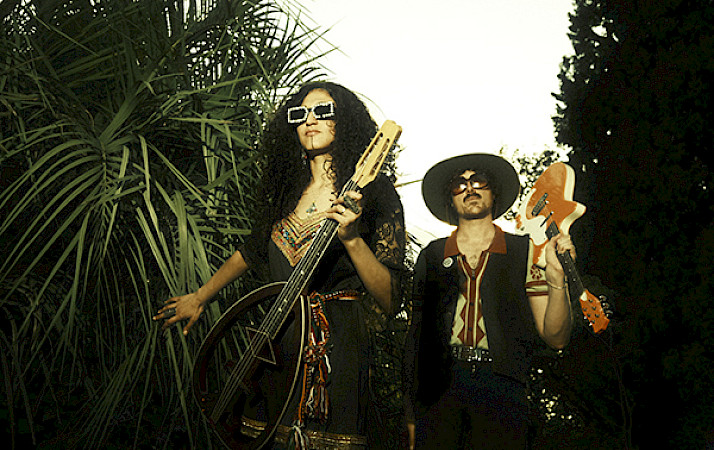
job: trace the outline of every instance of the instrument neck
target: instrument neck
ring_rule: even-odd
[[[331,219],[324,219],[321,223],[319,229],[305,254],[297,264],[289,277],[285,286],[279,295],[272,310],[277,315],[287,315],[287,311],[291,310],[299,296],[303,292],[318,264],[337,232],[338,223]],[[279,320],[268,321],[264,331],[271,336],[277,334],[285,318]],[[350,190],[357,190],[358,186],[353,180],[349,180],[341,191],[340,197]]]
[[[562,254],[556,252],[556,254],[563,267],[570,291],[572,295],[579,298],[584,292],[585,288],[579,275],[576,268],[575,263],[568,251]],[[551,239],[559,234],[560,232],[555,222],[550,222],[550,223],[546,230],[546,234],[549,239]]]

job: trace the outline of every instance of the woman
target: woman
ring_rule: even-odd
[[[398,304],[406,243],[401,202],[393,186],[394,158],[387,159],[383,173],[360,193],[351,190],[341,197],[337,194],[353,174],[355,164],[378,129],[365,106],[352,92],[337,84],[320,82],[305,85],[281,106],[267,127],[262,143],[265,159],[259,196],[261,203],[252,233],[241,248],[197,292],[169,299],[154,319],[166,319],[164,327],[188,319],[183,331],[185,335],[199,317],[208,301],[222,288],[251,268],[267,273],[272,281],[285,281],[308,247],[319,223],[326,217],[338,223],[337,239],[329,247],[313,275],[309,290],[323,295],[327,330],[312,330],[313,333],[329,335],[329,381],[326,386],[330,410],[306,413],[304,394],[294,395],[283,421],[287,425],[299,424],[297,437],[307,436],[314,441],[338,437],[342,441],[364,446],[366,439],[368,415],[369,339],[365,325],[362,302],[370,295],[389,314]]]

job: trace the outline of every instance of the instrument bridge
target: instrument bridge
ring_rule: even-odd
[[[253,357],[264,362],[274,365],[277,365],[275,354],[268,332],[250,327],[244,327],[249,337],[249,349]]]

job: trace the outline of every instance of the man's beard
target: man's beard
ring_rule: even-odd
[[[472,220],[483,219],[490,216],[492,217],[493,209],[493,203],[487,206],[475,213],[471,213],[466,206],[466,202],[471,196],[476,197],[482,201],[484,197],[477,193],[473,194],[467,195],[464,199],[464,209],[463,218],[467,220]]]

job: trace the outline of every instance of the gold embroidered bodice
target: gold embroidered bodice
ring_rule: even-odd
[[[311,214],[306,219],[302,219],[293,212],[285,218],[274,225],[271,235],[271,239],[293,267],[297,264],[307,251],[314,237],[320,228],[321,223],[325,217],[324,213]]]

